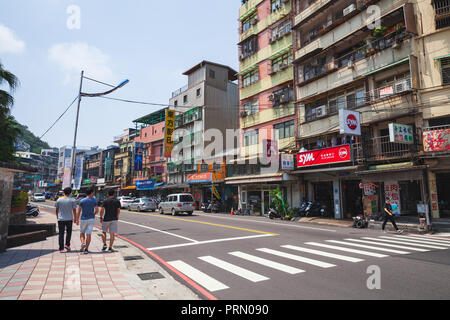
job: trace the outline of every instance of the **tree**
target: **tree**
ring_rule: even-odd
[[[6,82],[9,86],[10,92],[4,90],[0,90],[0,133],[1,131],[0,140],[0,161],[9,162],[14,161],[14,143],[21,131],[18,124],[10,114],[10,111],[14,103],[14,99],[12,95],[19,85],[19,81],[16,76],[4,68],[0,62],[0,86]]]

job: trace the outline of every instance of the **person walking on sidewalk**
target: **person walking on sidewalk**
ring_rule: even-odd
[[[64,197],[58,199],[55,204],[56,210],[56,216],[58,221],[59,241],[59,252],[63,252],[64,250],[71,251],[70,245],[71,241],[73,222],[75,216],[76,218],[76,203],[75,199],[71,198],[72,189],[69,187],[64,189]],[[66,237],[66,241],[64,243],[64,235],[67,231]]]
[[[403,233],[403,230],[399,230],[394,219],[394,217],[392,207],[390,203],[390,199],[388,198],[386,198],[386,200],[384,208],[385,214],[384,213],[384,218],[382,226],[382,230],[385,234],[385,227],[388,221],[390,221],[394,227],[398,234],[399,232],[399,234]]]
[[[108,199],[105,200],[100,211],[100,221],[102,224],[102,236],[103,246],[102,251],[105,251],[107,249],[106,238],[108,232],[110,234],[109,251],[114,252],[113,246],[115,238],[115,235],[118,231],[118,223],[120,212],[121,203],[114,197],[115,191],[112,189],[108,191]]]
[[[87,192],[87,197],[81,200],[78,207],[77,212],[77,224],[80,224],[80,239],[82,244],[81,247],[80,252],[84,252],[84,254],[89,254],[89,247],[91,240],[91,236],[95,223],[95,216],[98,212],[98,203],[94,196],[94,189],[90,188]],[[81,213],[81,222],[80,219],[80,211]]]

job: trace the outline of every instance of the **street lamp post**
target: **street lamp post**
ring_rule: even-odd
[[[96,82],[100,82],[95,80],[88,78],[84,76],[84,71],[81,72],[80,86],[78,100],[77,114],[76,119],[74,137],[73,147],[72,152],[71,175],[71,184],[73,179],[73,185],[75,188],[75,174],[76,152],[76,143],[78,127],[80,107],[82,97],[97,97],[107,95],[126,85],[130,81],[128,80],[122,81],[119,85],[115,86],[116,87],[107,84],[105,84],[113,88],[105,92],[99,93],[83,93],[82,91],[83,79],[85,78]]]

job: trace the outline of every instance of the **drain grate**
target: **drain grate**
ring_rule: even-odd
[[[117,246],[113,246],[118,249],[128,248],[128,246],[124,245],[119,245]]]
[[[124,256],[124,260],[126,261],[137,260],[141,260],[144,258],[141,256]]]
[[[148,280],[157,279],[163,279],[164,277],[163,275],[158,272],[152,272],[150,273],[144,273],[138,274],[139,278],[144,281]]]

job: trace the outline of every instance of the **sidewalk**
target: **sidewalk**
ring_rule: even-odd
[[[138,249],[122,239],[116,238],[115,246],[119,248],[116,253],[101,252],[102,244],[99,230],[94,230],[90,247],[90,253],[86,255],[80,253],[79,226],[74,225],[72,236],[72,252],[58,253],[58,236],[47,237],[47,240],[9,249],[4,253],[0,255],[0,300],[146,300],[169,299],[178,300],[187,299],[194,300],[199,299],[191,290],[177,282],[155,262]],[[43,212],[36,221],[40,223],[54,223],[56,219],[53,214]],[[145,272],[156,272],[162,277],[144,282],[137,274]],[[139,261],[125,261],[123,256],[141,256]]]

